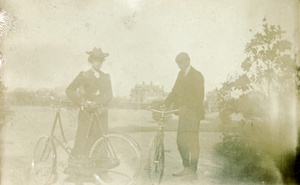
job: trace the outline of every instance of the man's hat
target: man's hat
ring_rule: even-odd
[[[106,59],[104,58],[110,55],[107,53],[102,53],[104,52],[100,49],[102,48],[97,48],[95,47],[92,51],[88,51],[86,52],[89,56],[90,54],[89,59],[92,58],[97,58]]]

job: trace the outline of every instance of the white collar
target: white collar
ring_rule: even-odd
[[[100,73],[92,68],[91,69],[93,72],[95,77],[98,78],[100,77]]]
[[[186,77],[189,72],[191,68],[191,65],[190,64],[184,72]]]

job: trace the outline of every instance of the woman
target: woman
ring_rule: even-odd
[[[72,150],[72,156],[75,156],[75,161],[70,159],[68,163],[83,160],[85,160],[89,153],[90,149],[92,145],[102,134],[98,125],[93,122],[90,129],[89,125],[92,113],[90,108],[100,105],[106,107],[112,99],[112,90],[110,76],[100,70],[105,59],[109,54],[102,52],[101,48],[94,48],[93,51],[86,52],[89,56],[88,61],[91,65],[91,69],[87,71],[81,72],[76,77],[66,89],[66,93],[69,99],[74,103],[83,107],[79,112],[78,119],[78,126],[74,146]],[[108,114],[107,110],[101,112],[100,122],[106,133],[108,129]]]

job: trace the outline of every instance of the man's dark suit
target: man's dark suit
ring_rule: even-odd
[[[77,76],[66,89],[66,93],[70,100],[75,103],[79,105],[83,104],[86,101],[94,102],[100,105],[106,106],[112,99],[112,92],[111,81],[109,75],[104,73],[101,71],[98,72],[99,78],[96,77],[93,70],[89,70],[85,72],[80,72]],[[89,124],[91,116],[91,112],[87,110],[80,110],[78,117],[78,126],[73,149],[71,153],[77,156],[87,155],[89,151],[91,146],[97,138],[101,136],[99,125],[92,123],[92,126],[89,131]],[[107,111],[103,111],[100,120],[101,124],[106,132],[108,128],[107,118],[108,120],[108,115]],[[78,92],[80,88],[83,88],[83,92],[79,95]],[[87,140],[85,139],[89,133],[89,139]]]
[[[171,92],[165,101],[166,106],[173,104],[174,109],[180,108],[178,125],[177,138],[177,143],[179,152],[180,152],[183,164],[184,167],[195,172],[197,170],[197,166],[200,148],[199,145],[199,128],[200,120],[203,120],[205,116],[204,105],[203,107],[204,93],[204,79],[202,74],[191,66],[190,70],[186,76],[184,72],[180,71],[177,78],[174,86]]]

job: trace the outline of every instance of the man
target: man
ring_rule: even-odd
[[[180,52],[177,56],[175,60],[180,70],[177,78],[173,88],[171,92],[168,96],[165,101],[165,106],[168,107],[173,103],[173,108],[175,109],[179,108],[179,116],[177,136],[177,144],[179,152],[181,156],[184,169],[178,173],[174,173],[173,176],[178,177],[182,177],[183,180],[195,180],[198,178],[197,173],[197,167],[200,148],[199,145],[199,130],[200,120],[204,119],[205,115],[203,103],[204,97],[204,79],[202,74],[190,65],[190,59],[188,54],[184,52]]]
[[[75,158],[75,160],[70,159],[69,164],[74,162],[83,161],[87,159],[88,155],[93,143],[102,135],[101,130],[98,125],[93,122],[90,128],[89,125],[92,113],[90,108],[97,106],[107,106],[112,99],[112,90],[110,76],[100,70],[105,59],[109,54],[102,52],[101,48],[95,48],[90,52],[86,52],[89,56],[88,61],[91,65],[91,69],[84,72],[80,72],[77,76],[66,89],[66,93],[69,99],[76,104],[84,108],[79,111],[78,120],[78,126],[74,146],[71,153]],[[107,133],[108,127],[108,114],[107,110],[102,110],[100,120],[101,124],[104,129],[103,131]]]

